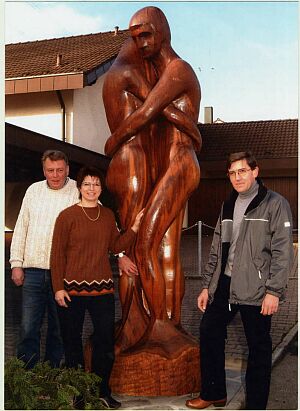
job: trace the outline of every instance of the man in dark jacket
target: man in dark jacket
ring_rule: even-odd
[[[278,311],[279,300],[283,299],[293,255],[291,210],[287,200],[280,195],[266,188],[258,177],[259,170],[255,158],[248,152],[230,154],[227,165],[228,175],[234,190],[228,200],[224,202],[214,234],[209,260],[202,276],[202,290],[198,298],[198,308],[204,312],[200,328],[200,337],[201,391],[199,397],[186,402],[187,406],[194,409],[202,409],[211,405],[224,406],[227,400],[225,374],[225,340],[227,336],[227,325],[239,310],[240,312],[249,350],[246,378],[246,409],[266,409],[269,392],[272,358],[272,345],[270,333],[272,315]]]

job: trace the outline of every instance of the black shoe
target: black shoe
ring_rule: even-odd
[[[74,408],[80,410],[84,410],[85,408],[85,403],[82,395],[78,395],[80,396],[76,396],[74,402]]]
[[[98,399],[100,400],[100,401],[105,408],[108,409],[112,410],[117,409],[121,407],[121,403],[116,400],[111,396],[105,396]]]

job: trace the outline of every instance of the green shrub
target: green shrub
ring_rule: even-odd
[[[80,369],[56,368],[51,368],[48,363],[39,363],[32,369],[26,370],[24,362],[15,358],[11,358],[5,364],[4,380],[5,386],[5,409],[22,409],[26,410],[35,409],[48,409],[52,410],[61,409],[104,409],[99,401],[100,393],[100,386],[101,378],[93,373],[87,373]],[[84,406],[80,406],[79,399],[82,399]]]

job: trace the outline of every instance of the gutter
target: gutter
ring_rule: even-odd
[[[66,110],[65,105],[62,94],[60,90],[56,90],[56,93],[61,107],[62,115],[62,141],[65,142],[66,142]]]

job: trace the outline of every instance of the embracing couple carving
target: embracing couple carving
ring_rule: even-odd
[[[182,223],[187,200],[199,184],[200,170],[195,151],[200,151],[202,141],[197,125],[201,94],[198,80],[191,66],[177,55],[171,45],[171,35],[168,22],[160,9],[153,7],[146,7],[135,13],[129,24],[131,37],[126,41],[106,77],[103,89],[103,97],[111,135],[105,145],[105,153],[112,158],[107,175],[107,186],[116,198],[121,226],[125,229],[131,225],[139,211],[144,208],[144,215],[135,244],[125,253],[136,264],[139,276],[120,275],[119,291],[122,308],[122,318],[118,327],[116,341],[116,352],[135,352],[141,350],[159,350],[163,356],[172,357],[174,350],[170,341],[176,341],[176,346],[184,345],[188,338],[180,324],[181,303],[184,293],[184,277],[180,261],[179,251]]]

